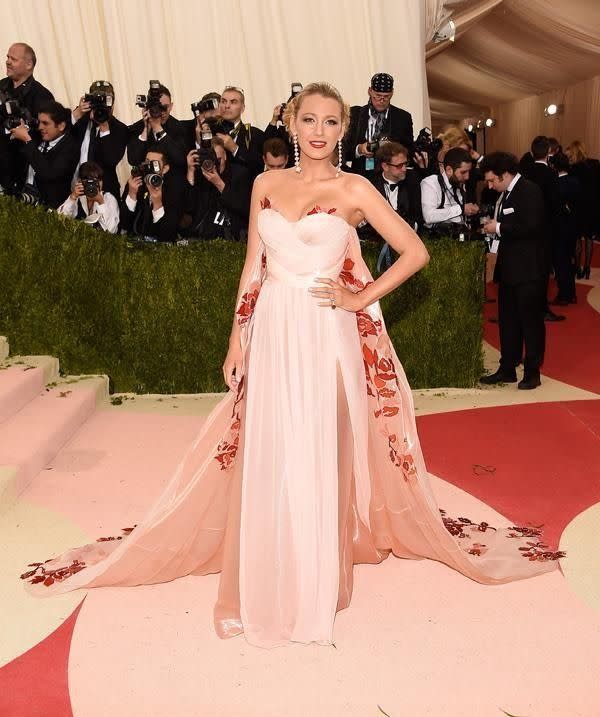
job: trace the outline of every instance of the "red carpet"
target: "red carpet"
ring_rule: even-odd
[[[600,394],[600,314],[591,307],[587,301],[587,295],[592,286],[577,283],[578,304],[564,307],[555,307],[555,312],[567,316],[565,321],[554,323],[545,322],[547,331],[545,360],[542,370],[545,375],[577,387]],[[499,350],[498,324],[488,321],[489,317],[497,316],[497,303],[485,304],[484,339]],[[488,283],[487,291],[490,298],[497,298],[497,285]]]
[[[474,495],[517,523],[544,524],[545,538],[555,546],[564,528],[574,516],[600,500],[600,401],[574,401],[561,403],[545,403],[498,407],[424,416],[418,419],[418,427],[429,471]]]
[[[5,717],[72,717],[72,713],[68,687],[68,661],[72,635],[83,601],[72,614],[50,635],[31,649],[5,666],[0,671],[0,716]]]

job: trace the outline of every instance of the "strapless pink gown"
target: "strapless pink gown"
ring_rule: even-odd
[[[455,520],[440,511],[433,496],[416,431],[412,398],[403,370],[388,337],[378,303],[357,314],[321,306],[308,290],[318,276],[338,279],[355,292],[372,279],[361,257],[356,232],[334,211],[314,210],[298,222],[289,221],[265,200],[257,221],[262,247],[237,309],[244,354],[244,377],[237,391],[228,393],[212,412],[166,489],[133,531],[122,539],[92,543],[35,566],[23,575],[33,593],[46,595],[81,588],[136,585],[169,581],[181,576],[222,572],[214,623],[221,638],[243,633],[250,643],[268,648],[291,641],[331,644],[335,614],[351,602],[353,564],[363,562],[377,563],[388,556],[437,559],[478,582],[494,584],[525,578],[556,568],[560,555],[541,542],[537,528],[517,526],[502,529],[462,518]]]

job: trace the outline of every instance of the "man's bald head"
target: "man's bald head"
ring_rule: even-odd
[[[24,81],[32,75],[37,61],[36,55],[32,47],[25,43],[18,42],[11,45],[7,52],[6,63],[6,75],[12,79],[14,83],[20,83]]]

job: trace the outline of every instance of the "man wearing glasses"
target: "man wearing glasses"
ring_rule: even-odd
[[[264,132],[248,123],[243,123],[241,117],[245,107],[245,98],[243,90],[238,87],[228,86],[222,91],[219,107],[219,114],[222,119],[231,123],[234,127],[227,133],[220,133],[217,125],[216,133],[223,141],[225,148],[231,156],[231,162],[241,164],[247,168],[252,180],[263,171],[263,155]]]
[[[412,116],[407,111],[391,105],[394,87],[393,77],[385,72],[373,75],[368,92],[370,101],[364,107],[357,106],[351,107],[351,119],[346,146],[346,161],[351,163],[352,171],[371,178],[375,171],[375,154],[385,140],[399,142],[411,153],[413,145],[413,129]]]
[[[421,194],[419,177],[415,175],[415,171],[408,167],[408,149],[396,142],[385,142],[376,152],[377,172],[369,179],[372,183],[397,213],[414,229],[418,231],[422,228],[423,220],[421,205]],[[378,271],[383,271],[391,265],[392,259],[391,252],[387,244],[384,243],[378,264]],[[371,226],[367,224],[359,229],[359,234],[362,239],[380,240],[379,236]]]

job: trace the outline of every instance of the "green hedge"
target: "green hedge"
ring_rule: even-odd
[[[225,355],[245,246],[221,240],[201,242],[186,247],[140,244],[124,237],[98,232],[79,222],[1,197],[0,202],[0,333],[9,336],[12,354],[49,354],[59,356],[63,370],[71,374],[108,373],[113,391],[173,393],[224,391],[221,366]],[[438,241],[427,244],[432,258],[427,268],[382,301],[389,332],[413,387],[473,386],[482,370],[481,325],[483,251],[478,244]],[[366,261],[373,270],[377,255],[377,246],[364,248]]]

